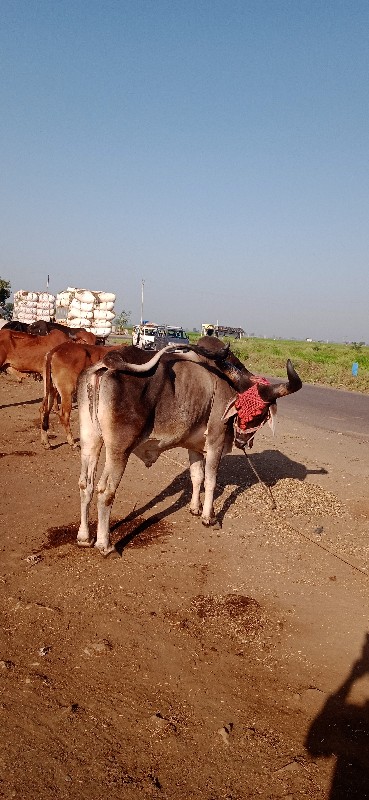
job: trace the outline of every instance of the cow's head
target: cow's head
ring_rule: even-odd
[[[46,335],[49,331],[49,327],[48,323],[44,320],[38,320],[31,323],[28,327],[28,332],[33,335],[37,335],[42,336]]]

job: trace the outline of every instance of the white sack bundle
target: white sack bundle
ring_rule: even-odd
[[[37,301],[38,297],[37,293],[33,292],[23,291],[25,290],[21,290],[15,294],[14,297],[16,299],[21,299],[27,301]]]
[[[26,299],[28,300],[21,300],[16,303],[17,306],[30,309],[36,308],[37,304],[36,300],[32,300]]]
[[[86,302],[80,301],[80,306],[82,312],[88,311],[86,312],[93,311],[94,307],[95,309],[95,304],[92,302]]]
[[[55,296],[47,292],[40,292],[38,298],[40,302],[45,302],[54,303],[55,301]]]
[[[97,308],[94,311],[94,318],[96,321],[101,320],[110,320],[114,319],[115,316],[113,312],[104,310],[99,310],[101,309]]]
[[[98,327],[94,326],[89,329],[89,330],[97,336],[101,337],[105,337],[109,335],[111,332],[111,327]]]
[[[68,290],[57,294],[56,299],[56,303],[57,307],[68,307],[73,297],[73,293]]]
[[[91,328],[91,320],[88,319],[84,317],[78,317],[76,318],[70,319],[68,323],[68,327],[73,328],[86,328],[90,330]]]
[[[34,321],[35,321],[35,315],[29,312],[20,311],[17,315],[18,320],[22,322],[24,322],[28,324]]]
[[[95,301],[95,297],[94,295],[91,291],[87,290],[80,289],[76,290],[75,295],[76,299],[82,302],[87,303],[94,303]]]
[[[67,314],[67,319],[69,320],[73,319],[78,318],[81,316],[81,310],[78,308],[69,307]]]
[[[112,327],[108,324],[104,325],[98,325],[100,326],[95,325],[91,326],[90,330],[94,330],[97,334],[98,335],[107,335],[107,333],[111,333],[112,331]]]
[[[98,298],[100,302],[112,302],[114,303],[116,299],[116,295],[112,293],[99,291],[101,292],[96,293],[98,294]]]

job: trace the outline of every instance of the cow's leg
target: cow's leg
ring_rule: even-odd
[[[22,383],[24,378],[24,374],[13,368],[14,367],[9,366],[6,371],[8,375],[12,375],[13,376],[17,379],[18,383]]]
[[[72,432],[70,424],[70,418],[72,407],[72,394],[67,390],[61,397],[61,405],[59,418],[61,423],[65,429],[67,441],[70,446],[75,449],[79,446],[75,441]]]
[[[81,506],[81,520],[79,530],[77,536],[77,543],[81,546],[93,546],[94,539],[90,538],[89,527],[89,508],[94,488],[97,465],[103,441],[100,431],[96,423],[94,425],[89,414],[88,405],[80,414],[81,468],[79,483]]]
[[[110,519],[111,511],[116,492],[128,461],[128,457],[124,452],[107,447],[106,452],[106,461],[105,466],[97,487],[98,494],[97,499],[98,518],[97,537],[95,545],[100,551],[105,556],[114,551],[115,547],[110,543]]]
[[[196,516],[200,516],[202,512],[202,504],[200,498],[200,494],[204,479],[204,459],[203,455],[191,450],[188,451],[190,466],[190,472],[192,484],[192,496],[190,506],[190,513]]]
[[[50,413],[52,408],[57,394],[54,387],[50,387],[50,390],[48,395],[44,397],[43,401],[40,408],[41,428],[41,441],[46,449],[50,449],[50,445],[48,437],[49,423],[49,419]]]
[[[204,525],[208,526],[217,524],[217,520],[214,514],[214,510],[213,505],[217,474],[222,452],[222,448],[211,448],[208,443],[208,449],[205,462],[205,478],[204,483],[205,489],[205,493],[202,516],[202,521]]]

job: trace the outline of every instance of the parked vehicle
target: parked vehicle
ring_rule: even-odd
[[[132,331],[132,344],[142,349],[149,350],[155,350],[154,338],[157,331],[157,325],[152,324],[135,325]]]
[[[176,344],[189,344],[189,340],[186,333],[182,327],[177,326],[160,325],[162,326],[158,326],[154,338],[154,349],[159,350],[171,343]]]
[[[237,339],[241,339],[245,335],[245,331],[242,328],[238,327],[222,326],[218,324],[204,323],[203,322],[201,330],[202,336],[209,335],[209,336],[224,337],[228,336],[233,337]]]

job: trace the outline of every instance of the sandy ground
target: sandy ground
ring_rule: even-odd
[[[52,451],[43,451],[39,438],[39,406],[42,385],[27,378],[22,385],[1,376],[1,556],[0,583],[2,618],[0,641],[1,723],[0,796],[7,798],[88,800],[155,798],[166,800],[231,800],[289,798],[340,799],[369,797],[369,605],[369,558],[368,440],[314,430],[282,418],[274,440],[268,431],[260,433],[252,456],[254,465],[271,488],[278,510],[253,474],[240,450],[225,458],[219,473],[217,504],[222,530],[206,529],[187,512],[190,487],[186,451],[173,450],[149,470],[132,456],[114,505],[114,538],[121,555],[105,559],[95,550],[78,549],[75,540],[79,519],[79,453],[70,451],[56,418],[52,417]],[[78,432],[76,411],[72,423]]]

